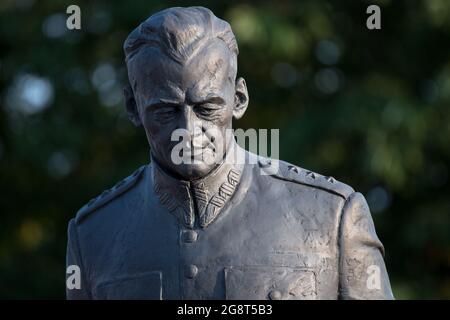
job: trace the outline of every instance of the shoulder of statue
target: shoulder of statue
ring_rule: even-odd
[[[104,191],[98,196],[92,199],[86,204],[77,212],[75,220],[76,224],[80,224],[86,217],[114,199],[123,194],[129,190],[136,185],[141,178],[145,169],[146,165],[143,165],[126,178],[120,181],[115,185],[111,188]]]
[[[322,190],[341,197],[345,200],[354,192],[353,187],[341,182],[330,176],[325,176],[280,160],[275,160],[258,156],[258,163],[261,173],[277,179],[287,181]]]

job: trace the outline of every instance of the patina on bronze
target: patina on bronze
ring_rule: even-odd
[[[260,174],[271,166],[272,160],[249,153],[239,146],[228,129],[232,128],[232,119],[242,117],[249,101],[245,80],[237,76],[237,43],[228,23],[216,17],[210,10],[200,7],[166,9],[151,16],[134,30],[125,41],[124,48],[130,84],[125,90],[126,110],[133,124],[144,127],[151,150],[151,162],[86,204],[69,223],[67,265],[79,265],[81,272],[81,289],[67,289],[67,299],[393,299],[383,257],[383,247],[377,236],[368,206],[363,196],[346,184],[282,161],[274,173]],[[174,164],[170,155],[176,141],[171,141],[172,131],[182,128],[192,133],[192,144],[200,136],[205,143],[200,146],[202,159],[215,156],[223,160],[218,163],[202,161],[192,164]],[[232,153],[253,161],[246,162],[226,161]],[[207,136],[212,129],[220,134]]]

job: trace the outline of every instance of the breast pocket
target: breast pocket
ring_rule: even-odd
[[[115,300],[162,300],[162,273],[158,271],[153,271],[110,280],[100,283],[96,288],[94,294],[97,299],[108,300],[110,299]]]
[[[304,268],[276,267],[227,267],[225,270],[225,281],[226,299],[235,300],[264,300],[268,299],[277,300],[309,300],[316,299],[317,295],[316,290],[316,277],[313,270]]]

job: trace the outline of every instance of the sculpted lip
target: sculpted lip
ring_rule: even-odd
[[[216,150],[214,145],[210,140],[206,138],[196,139],[195,138],[191,140],[191,144],[187,146],[188,147],[184,150],[187,152],[192,154],[190,155],[197,156],[203,154],[207,149],[211,149],[212,151]]]
[[[192,154],[190,155],[196,157],[202,155],[209,150],[214,153],[215,151],[215,149],[213,145],[211,144],[206,145],[208,146],[200,147],[196,147],[192,149],[191,149],[186,150]]]
[[[206,150],[207,152],[207,149],[212,149],[207,146],[203,147],[185,148],[181,149],[181,154],[182,156],[195,157],[195,158],[203,155]]]

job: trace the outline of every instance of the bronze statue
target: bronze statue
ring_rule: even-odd
[[[393,299],[383,257],[383,246],[377,237],[369,209],[364,197],[346,184],[282,161],[277,162],[277,170],[270,171],[274,160],[249,153],[238,145],[230,131],[233,118],[239,119],[245,113],[249,99],[244,78],[237,78],[237,43],[228,23],[216,17],[210,10],[200,7],[166,9],[151,16],[134,30],[125,41],[124,48],[130,85],[124,90],[127,114],[133,123],[144,128],[151,149],[151,162],[86,204],[69,223],[67,265],[78,265],[81,271],[81,289],[67,289],[68,299]],[[180,129],[189,133],[189,141],[182,156],[195,161],[175,163],[172,152],[178,142],[171,139],[173,132]]]

